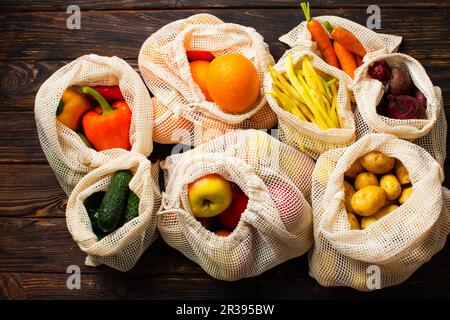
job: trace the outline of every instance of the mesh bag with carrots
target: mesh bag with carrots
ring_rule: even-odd
[[[351,145],[356,139],[354,117],[351,107],[350,96],[341,73],[337,69],[332,67],[312,52],[305,49],[294,48],[287,51],[267,75],[264,83],[264,87],[269,104],[278,116],[279,133],[281,141],[307,154],[315,159],[321,154],[329,149]],[[322,96],[332,95],[333,102],[323,105],[324,101],[316,104],[313,100],[316,93]],[[318,76],[305,75],[304,58],[309,61]],[[286,81],[290,81],[293,86],[287,88]],[[289,102],[284,101],[285,95],[289,95]],[[324,81],[328,81],[328,85],[333,82],[331,90]],[[281,97],[277,94],[277,86],[281,92]],[[311,89],[305,89],[305,83]],[[309,110],[305,110],[305,105],[309,106]],[[317,77],[321,76],[322,80]]]
[[[201,266],[207,273],[216,278],[230,281],[258,275],[288,259],[304,254],[312,244],[312,223],[311,208],[308,202],[310,198],[311,175],[314,165],[313,160],[300,152],[257,130],[235,130],[185,153],[169,156],[161,166],[164,170],[166,181],[166,192],[163,196],[163,203],[158,222],[158,228],[161,235],[167,243]],[[189,200],[189,186],[198,179],[211,174],[217,174],[237,185],[248,198],[247,206],[234,230],[226,237],[218,235],[208,230],[194,217]]]
[[[381,55],[367,61],[359,71],[355,80],[354,93],[357,105],[355,114],[357,133],[358,137],[375,132],[391,134],[403,139],[416,143],[425,149],[443,166],[446,155],[446,138],[447,126],[444,111],[441,91],[439,87],[434,87],[424,68],[418,61],[411,57],[403,54],[396,53]],[[398,83],[382,82],[371,77],[369,69],[374,67],[375,62],[387,61],[391,75],[393,68],[400,68],[409,74],[409,81],[411,89],[404,89],[403,83]],[[425,111],[424,115],[416,114],[416,105],[410,103],[410,99],[403,101],[405,95],[414,95],[413,91],[422,92],[424,99]],[[382,80],[387,80],[390,76],[386,70],[372,70]],[[402,93],[398,90],[406,90],[400,99],[390,95],[389,91]],[[393,111],[397,110],[400,114],[384,111],[394,101]],[[388,88],[394,85],[393,90]],[[392,101],[388,100],[388,95]]]
[[[118,148],[98,152],[93,149],[88,148],[76,132],[60,122],[56,116],[59,103],[66,89],[74,85],[81,86],[113,86],[118,85],[122,94],[132,113],[129,135],[129,141],[131,145],[131,150],[147,156],[152,152],[152,137],[153,119],[151,101],[147,88],[137,73],[123,60],[117,57],[104,57],[96,55],[85,55],[62,67],[43,83],[37,94],[35,102],[35,115],[38,133],[40,142],[47,159],[64,191],[69,194],[76,184],[83,176],[109,159],[124,154],[127,150]]]
[[[69,198],[66,211],[67,226],[73,238],[77,243],[81,250],[87,254],[86,265],[93,266],[104,264],[121,271],[127,271],[131,269],[145,250],[156,238],[158,234],[156,227],[156,213],[160,206],[161,200],[160,192],[157,184],[159,171],[157,165],[152,165],[142,154],[131,152],[125,155],[120,156],[93,170],[83,177],[73,190]],[[129,189],[139,198],[138,211],[138,216],[126,222],[120,222],[121,226],[111,233],[99,235],[93,224],[86,207],[86,200],[95,193],[108,190],[113,175],[120,170],[130,170],[132,174]]]
[[[402,38],[398,36],[377,33],[359,24],[341,17],[331,16],[325,16],[311,17],[309,7],[309,3],[301,3],[306,20],[286,34],[279,38],[280,41],[287,44],[291,47],[295,47],[306,48],[312,50],[318,54],[329,64],[340,69],[348,84],[351,85],[355,70],[365,61],[380,54],[396,52],[401,42]]]
[[[450,230],[450,191],[441,185],[444,178],[443,171],[437,162],[421,147],[391,135],[381,134],[370,134],[363,137],[350,147],[331,150],[325,153],[318,159],[313,173],[312,198],[315,242],[309,256],[310,275],[316,279],[322,286],[348,286],[363,291],[375,289],[378,285],[382,288],[398,284],[404,281],[443,247]],[[401,161],[408,171],[413,190],[409,198],[401,206],[362,230],[352,230],[345,207],[344,175],[353,163],[372,150],[376,150]],[[372,272],[377,269],[381,272],[377,275]]]
[[[214,16],[207,14],[198,14],[187,18],[170,23],[151,35],[142,46],[139,56],[139,67],[146,84],[155,96],[155,118],[154,141],[161,143],[176,143],[183,142],[190,145],[198,145],[224,133],[229,130],[243,128],[272,128],[276,123],[276,117],[269,107],[262,92],[262,83],[269,64],[274,62],[267,45],[264,41],[263,37],[252,28],[230,23],[225,23]],[[251,62],[256,70],[252,83],[257,86],[254,92],[260,96],[243,113],[223,111],[215,99],[206,97],[208,92],[193,80],[192,66],[188,60],[187,51],[206,51],[217,57],[233,54],[243,55]],[[250,92],[245,86],[240,89],[232,90],[216,78],[209,77],[206,82],[209,88],[214,87],[221,92],[221,99],[225,100],[240,97],[245,100]],[[246,65],[238,61],[233,65],[234,71],[245,70]],[[202,71],[195,67],[196,73]],[[240,85],[236,83],[236,89]]]

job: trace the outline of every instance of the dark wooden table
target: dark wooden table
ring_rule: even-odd
[[[159,240],[150,247],[131,272],[121,273],[106,267],[92,268],[84,266],[85,255],[80,251],[67,230],[64,215],[67,198],[58,184],[45,158],[38,141],[33,112],[35,95],[42,82],[64,64],[82,55],[92,53],[109,56],[116,55],[126,60],[137,69],[137,58],[140,47],[148,36],[169,22],[201,12],[211,13],[226,21],[253,27],[263,35],[276,60],[288,48],[278,41],[278,37],[290,30],[304,20],[297,1],[270,0],[248,1],[233,0],[127,1],[79,1],[2,0],[0,6],[0,256],[0,299],[93,299],[228,298],[328,299],[341,298],[450,298],[450,244],[446,247],[402,285],[372,293],[362,293],[346,288],[325,288],[309,277],[306,256],[291,260],[257,277],[230,283],[213,280],[197,265]],[[396,1],[378,0],[381,10],[381,32],[404,36],[400,51],[410,55],[422,62],[434,84],[442,87],[447,118],[450,111],[450,96],[449,1]],[[347,0],[337,1],[312,1],[312,15],[333,14],[364,24],[368,16],[365,8],[374,1]],[[81,6],[81,30],[66,29],[67,8],[71,3]],[[81,290],[67,290],[67,267],[74,264],[81,266]],[[446,178],[445,185],[450,187],[450,179]]]

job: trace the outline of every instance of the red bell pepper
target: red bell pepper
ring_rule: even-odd
[[[120,89],[119,86],[93,86],[92,88],[95,90],[107,100],[107,101],[124,100],[124,98]]]
[[[86,113],[82,120],[82,124],[85,135],[92,145],[95,150],[99,151],[116,148],[122,148],[127,150],[131,150],[131,146],[129,138],[129,133],[131,122],[132,113],[127,103],[123,100],[116,101],[111,105],[106,101],[104,97],[91,87],[83,87],[82,91],[86,94],[93,96],[99,104],[101,110],[97,108]]]

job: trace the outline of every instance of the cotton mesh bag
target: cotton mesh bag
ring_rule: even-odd
[[[425,149],[443,166],[446,155],[446,137],[447,127],[443,105],[441,90],[439,87],[434,87],[423,66],[415,59],[404,54],[394,53],[396,54],[384,54],[367,61],[361,68],[355,77],[355,85],[353,89],[357,105],[357,109],[355,113],[357,133],[358,138],[369,133],[382,133],[391,134],[403,139],[416,143]],[[386,60],[391,67],[397,67],[406,71],[410,74],[412,82],[425,96],[427,100],[427,104],[426,111],[427,119],[392,119],[377,113],[377,107],[381,102],[385,90],[383,84],[379,81],[370,77],[368,73],[369,68],[375,61]]]
[[[391,135],[381,134],[367,134],[350,147],[331,150],[325,153],[318,159],[313,173],[312,198],[314,229],[314,245],[309,255],[310,274],[323,286],[347,286],[363,291],[375,290],[378,285],[382,288],[398,284],[404,281],[443,247],[450,229],[450,191],[441,185],[444,178],[443,171],[437,162],[421,147]],[[378,150],[401,161],[408,170],[412,185],[413,191],[409,199],[397,209],[362,230],[351,230],[344,204],[344,173],[355,160],[373,150]],[[379,270],[378,274],[374,274],[375,270]]]
[[[291,113],[285,110],[281,107],[276,99],[269,94],[266,94],[267,101],[272,109],[276,114],[278,118],[279,135],[281,141],[305,153],[316,160],[322,152],[323,153],[330,149],[347,146],[353,143],[356,139],[354,115],[352,111],[350,94],[341,73],[335,68],[329,65],[311,51],[304,49],[294,48],[285,52],[285,53],[274,67],[280,73],[286,72],[286,60],[290,54],[293,60],[294,66],[299,63],[303,57],[309,57],[313,66],[319,74],[334,76],[337,80],[339,85],[337,96],[337,112],[343,128],[332,128],[323,130],[313,123],[301,120]],[[264,88],[265,92],[269,92],[273,91],[273,81],[269,74],[265,77]]]
[[[347,19],[335,16],[317,16],[319,17],[311,17],[322,24],[327,21],[334,27],[340,27],[350,32],[358,39],[365,49],[367,53],[363,60],[364,61],[385,53],[392,53],[397,51],[402,41],[402,37],[393,35],[389,35],[375,32],[357,23]],[[303,20],[298,26],[279,38],[280,41],[287,44],[292,48],[297,47],[309,49],[319,54],[317,44],[312,40],[311,35],[307,27],[307,22]],[[338,69],[346,80],[348,85],[352,85],[352,79],[344,72]]]
[[[230,281],[258,275],[288,259],[302,255],[312,246],[312,223],[311,208],[308,202],[310,198],[311,175],[314,163],[310,158],[264,133],[254,130],[233,131],[185,153],[170,156],[161,165],[165,174],[166,186],[162,208],[159,213],[158,228],[162,236],[169,246],[173,247],[198,264],[214,278]],[[199,178],[216,173],[237,184],[249,199],[247,207],[234,231],[228,237],[221,237],[203,227],[195,218],[190,208],[188,197],[188,185]]]
[[[152,140],[153,118],[152,107],[149,93],[145,85],[137,73],[123,60],[117,57],[105,57],[92,54],[83,56],[62,67],[43,83],[37,94],[35,102],[35,116],[40,143],[49,163],[53,170],[63,190],[69,195],[71,191],[79,180],[90,171],[111,159],[127,152],[123,149],[112,149],[98,152],[86,146],[76,132],[68,128],[56,119],[56,111],[60,100],[65,90],[72,85],[87,86],[103,85],[108,86],[118,85],[126,102],[132,112],[132,117],[130,129],[130,142],[132,146],[132,151],[148,156],[152,150]]]
[[[225,23],[213,15],[205,14],[197,14],[185,19],[178,20],[168,24],[150,36],[143,45],[139,54],[139,67],[144,80],[150,90],[159,102],[155,107],[155,122],[154,141],[161,143],[178,143],[182,140],[188,145],[199,145],[227,132],[232,129],[263,128],[269,129],[276,125],[276,116],[267,105],[262,89],[264,76],[268,69],[268,63],[273,64],[273,59],[269,51],[268,45],[264,42],[263,37],[252,28],[230,23]],[[215,57],[227,54],[240,53],[251,61],[257,70],[261,88],[260,96],[250,111],[240,114],[231,114],[223,112],[216,103],[206,101],[205,97],[200,88],[194,81],[191,74],[186,50],[210,51]]]
[[[74,240],[83,252],[87,253],[86,265],[93,266],[104,264],[121,271],[128,271],[133,267],[142,254],[157,237],[158,233],[156,227],[156,213],[161,203],[161,195],[157,184],[158,178],[158,165],[152,165],[143,155],[133,152],[109,161],[105,164],[93,170],[83,177],[73,190],[69,198],[66,211],[67,226]],[[139,197],[139,215],[116,230],[99,239],[94,232],[89,216],[84,204],[87,197],[99,191],[106,191],[114,174],[121,170],[131,170],[133,177],[129,184],[129,189]]]

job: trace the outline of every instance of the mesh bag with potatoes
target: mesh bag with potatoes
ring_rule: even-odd
[[[357,105],[357,109],[355,113],[357,133],[358,138],[369,133],[382,133],[391,134],[403,139],[416,143],[425,149],[443,166],[446,155],[446,136],[447,128],[442,98],[441,89],[438,87],[434,87],[424,68],[418,61],[411,57],[403,54],[396,53],[394,54],[383,54],[367,61],[360,69],[355,77],[355,85],[353,89]],[[412,85],[425,95],[426,101],[426,115],[427,119],[393,119],[379,114],[377,106],[381,103],[386,89],[382,82],[370,77],[368,70],[376,61],[386,60],[391,68],[395,67],[400,68],[408,72],[411,78]]]
[[[62,67],[43,83],[37,94],[35,102],[35,117],[40,142],[47,159],[64,191],[69,194],[79,180],[86,174],[110,159],[124,154],[127,150],[121,149],[114,149],[98,152],[86,146],[76,132],[70,129],[57,120],[56,113],[59,102],[65,90],[72,85],[87,86],[103,85],[108,86],[118,85],[132,113],[132,117],[129,136],[133,151],[148,156],[152,150],[152,140],[153,118],[150,96],[145,85],[137,73],[123,60],[117,57],[105,57],[92,54],[83,56]]]
[[[287,71],[286,61],[291,54],[294,65],[299,64],[302,59],[306,57],[310,59],[313,66],[318,73],[325,76],[331,76],[337,79],[338,86],[337,97],[337,112],[340,119],[341,128],[330,128],[326,130],[321,129],[314,123],[301,120],[296,116],[281,107],[278,100],[269,94],[266,94],[267,101],[278,117],[278,121],[280,140],[285,143],[307,154],[316,160],[319,155],[330,149],[347,146],[353,143],[356,140],[354,116],[351,107],[351,101],[349,92],[345,84],[345,80],[337,69],[329,65],[311,51],[295,48],[287,51],[284,54],[274,67],[278,72],[283,73]],[[264,82],[264,89],[266,93],[272,92],[274,83],[271,76],[267,75]]]
[[[450,230],[450,192],[441,185],[444,178],[442,169],[436,161],[421,147],[391,135],[381,134],[367,134],[350,147],[331,150],[325,153],[318,159],[313,174],[312,199],[315,243],[309,255],[310,274],[323,286],[346,286],[365,291],[386,287],[398,284],[404,281],[443,247]],[[412,192],[407,200],[395,210],[373,222],[363,229],[354,229],[348,218],[344,188],[344,175],[355,162],[374,150],[378,151],[401,162],[406,167],[412,186]],[[388,163],[363,158],[363,166],[373,166],[377,163],[384,166]],[[370,276],[375,269],[380,270],[378,280]],[[353,195],[351,203],[355,210],[354,199]],[[368,197],[372,194],[366,193]]]
[[[218,279],[230,281],[258,275],[288,259],[304,254],[312,244],[312,223],[311,208],[308,202],[310,198],[311,175],[314,164],[312,159],[262,132],[254,130],[236,130],[185,153],[169,156],[161,166],[164,170],[166,181],[166,188],[158,222],[158,228],[161,235],[167,243],[201,266],[210,275]],[[189,184],[209,174],[218,174],[227,180],[235,183],[247,196],[249,200],[237,226],[228,237],[219,236],[205,228],[194,216],[188,198]]]
[[[145,82],[150,90],[155,96],[155,118],[154,141],[161,143],[178,143],[182,141],[186,144],[197,145],[203,143],[232,129],[262,128],[271,129],[276,123],[276,117],[269,107],[262,92],[262,85],[264,76],[268,69],[267,63],[273,63],[273,59],[262,36],[252,28],[230,23],[225,23],[214,16],[207,14],[197,14],[185,19],[178,20],[168,24],[150,36],[143,45],[139,54],[139,67]],[[209,51],[216,57],[236,53],[245,56],[255,67],[259,81],[260,91],[259,97],[251,108],[243,113],[229,113],[222,110],[217,103],[207,101],[205,96],[200,87],[193,79],[191,72],[186,50]],[[244,90],[236,90],[243,94]]]
[[[156,238],[158,234],[156,227],[156,215],[161,203],[161,197],[158,185],[158,165],[152,165],[142,154],[131,152],[123,156],[120,156],[95,169],[84,176],[73,190],[69,198],[66,211],[66,219],[68,228],[73,238],[83,252],[87,253],[86,265],[93,266],[104,264],[121,271],[127,271],[132,268],[146,249]],[[125,223],[117,229],[101,238],[97,236],[85,206],[85,200],[94,193],[107,190],[113,175],[120,170],[130,170],[133,176],[129,184],[129,189],[136,194],[139,199],[138,216]]]
[[[365,49],[367,53],[363,60],[365,61],[381,54],[396,52],[401,43],[403,37],[378,33],[371,30],[366,27],[347,19],[335,16],[313,16],[312,18],[323,24],[326,20],[334,27],[340,27],[350,32],[358,39]],[[311,34],[307,27],[307,22],[303,20],[303,22],[286,34],[280,37],[279,40],[292,48],[296,47],[308,49],[318,53],[317,45],[311,38]],[[348,84],[351,84],[351,78],[344,72],[338,69],[336,69],[346,80]]]

